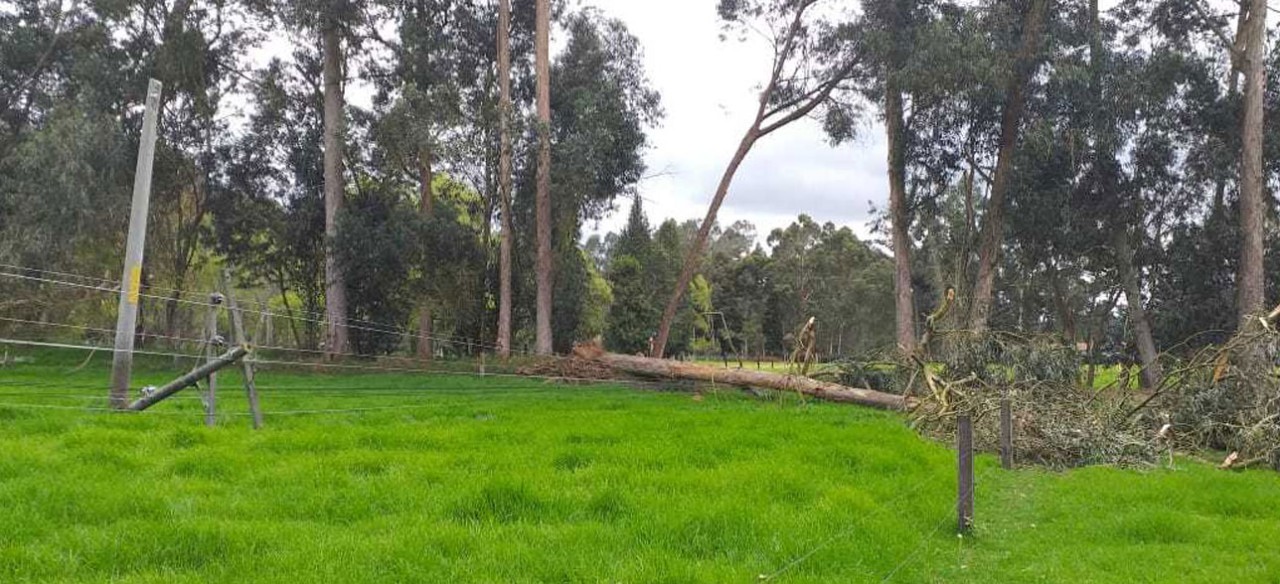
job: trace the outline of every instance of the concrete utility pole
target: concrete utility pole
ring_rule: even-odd
[[[121,283],[110,395],[110,403],[116,410],[128,407],[129,389],[147,223],[149,208],[149,201],[162,83],[153,79],[149,81],[143,125],[135,174],[135,179],[124,267]]]

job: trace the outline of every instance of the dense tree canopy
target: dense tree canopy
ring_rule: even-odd
[[[672,357],[694,353],[787,354],[798,326],[816,316],[818,352],[824,357],[893,349],[915,352],[924,319],[952,289],[958,301],[941,326],[1053,334],[1063,343],[1142,360],[1152,383],[1154,353],[1220,341],[1280,293],[1280,241],[1274,192],[1280,175],[1280,84],[1280,53],[1267,45],[1266,2],[1221,5],[1203,0],[1145,0],[1100,7],[1097,0],[828,0],[717,1],[727,43],[761,33],[774,43],[769,82],[756,97],[759,111],[704,220],[650,216],[644,181],[648,132],[663,121],[663,103],[645,73],[643,48],[624,23],[597,9],[552,2],[549,125],[537,121],[534,2],[511,2],[505,19],[491,0],[382,0],[288,3],[195,0],[86,2],[0,1],[0,263],[91,277],[94,284],[55,296],[35,277],[0,279],[3,317],[38,322],[68,318],[87,332],[109,326],[113,306],[91,288],[118,276],[147,78],[166,84],[154,176],[142,326],[145,343],[187,336],[204,318],[188,300],[229,267],[248,300],[278,316],[277,344],[343,353],[332,324],[351,323],[349,353],[432,356],[482,351],[498,339],[501,265],[509,264],[511,349],[532,351],[536,335],[538,169],[543,131],[550,148],[551,336],[559,353],[596,336],[617,352],[649,353],[654,336]],[[853,229],[806,216],[770,233],[715,217],[751,144],[790,123],[817,117],[834,143],[848,142],[868,122],[880,121],[888,146],[885,213],[872,225],[884,241],[863,241]],[[601,218],[629,205],[629,222],[617,233],[587,233]],[[286,39],[292,50],[263,62],[265,40]]]

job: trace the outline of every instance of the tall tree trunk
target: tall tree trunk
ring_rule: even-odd
[[[434,294],[427,292],[419,303],[419,334],[417,352],[420,359],[431,361],[434,355],[434,345],[432,303]],[[430,152],[424,149],[419,152],[418,158],[421,187],[420,192],[420,203],[422,216],[429,219],[434,215],[434,193],[432,181],[434,176]],[[424,259],[431,265],[435,260],[429,250]],[[427,273],[433,273],[432,266],[426,266]],[[428,288],[433,288],[436,282],[428,282]]]
[[[512,164],[511,130],[510,125],[512,113],[510,59],[510,0],[499,0],[499,19],[497,37],[498,84],[500,96],[499,123],[500,143],[498,176],[501,220],[501,229],[499,257],[499,300],[496,344],[498,355],[503,358],[509,357],[511,352],[512,282],[513,223],[511,216]]]
[[[907,212],[905,179],[906,161],[902,94],[896,83],[890,79],[886,86],[885,106],[885,122],[888,146],[889,205],[891,218],[892,242],[895,265],[895,307],[897,342],[898,349],[905,355],[915,354],[916,344],[913,293],[911,273],[911,243],[908,231],[910,219]],[[891,77],[895,72],[886,73]]]
[[[805,12],[815,4],[815,0],[804,0],[794,3],[792,21],[778,47],[769,82],[759,96],[758,108],[754,121],[742,139],[739,146],[722,177],[707,213],[694,241],[687,252],[680,276],[664,310],[652,351],[654,357],[663,357],[674,319],[689,285],[699,267],[719,210],[737,171],[757,140],[808,115],[828,99],[843,79],[852,72],[852,68],[846,67],[801,98],[779,105],[771,103],[782,77],[784,68],[796,48],[795,39],[804,31],[803,20]]]
[[[707,214],[702,223],[697,234],[688,251],[674,292],[664,310],[659,330],[654,343],[651,357],[663,358],[669,337],[670,327],[680,306],[683,295],[699,266],[699,260],[707,244],[711,229],[715,223],[716,217],[731,184],[734,176],[759,136],[760,116],[743,137],[738,148],[725,171],[718,186]]]
[[[1143,389],[1153,390],[1160,385],[1163,376],[1148,314],[1145,308],[1138,271],[1134,262],[1134,255],[1130,242],[1130,236],[1126,228],[1117,232],[1115,245],[1122,284],[1129,310],[1129,316],[1141,366],[1141,382]]]
[[[1033,0],[1024,20],[1021,44],[1015,56],[1013,73],[1006,88],[997,163],[982,229],[978,268],[970,311],[970,328],[976,332],[986,331],[993,298],[995,278],[1003,241],[1005,201],[1025,103],[1025,95],[1034,67],[1036,53],[1039,46],[1046,13],[1048,0]]]
[[[344,276],[332,244],[337,234],[337,215],[342,207],[344,195],[343,164],[344,100],[342,82],[343,59],[339,27],[331,14],[325,16],[323,26],[324,136],[325,248],[325,291],[327,326],[325,351],[327,358],[333,359],[347,352],[348,342],[346,285]]]
[[[1244,30],[1246,44],[1244,54],[1244,111],[1241,133],[1243,140],[1240,185],[1240,219],[1241,247],[1237,281],[1238,305],[1238,326],[1242,329],[1250,316],[1261,313],[1265,308],[1264,255],[1264,234],[1265,208],[1263,174],[1263,131],[1264,115],[1266,18],[1267,0],[1249,0],[1248,15]]]
[[[537,89],[537,105],[539,150],[535,206],[536,236],[536,353],[547,356],[553,352],[552,324],[552,289],[553,281],[552,230],[550,191],[551,154],[550,133],[551,114],[550,107],[550,69],[549,58],[550,0],[536,0],[536,35],[535,42]]]

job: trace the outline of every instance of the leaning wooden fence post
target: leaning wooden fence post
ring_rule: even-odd
[[[1006,396],[1000,401],[1000,451],[1002,467],[1007,470],[1013,468],[1014,462],[1013,442],[1012,437],[1013,430],[1010,398]]]
[[[206,331],[208,336],[206,346],[206,363],[211,363],[216,360],[215,347],[221,345],[217,330],[218,311],[223,301],[223,295],[214,292],[210,297],[210,305],[207,318]],[[207,383],[207,389],[205,395],[205,424],[211,427],[216,425],[216,387],[217,383],[216,372],[208,374]]]
[[[252,363],[252,353],[241,361],[246,392],[254,429],[261,429],[263,422],[256,386],[255,373]],[[222,282],[223,286],[228,292],[226,296],[227,306],[230,313],[235,343],[240,346],[249,347],[249,340],[245,335],[243,316],[227,284],[228,279],[224,273]]]
[[[958,481],[958,497],[957,501],[958,529],[959,533],[967,533],[973,525],[974,506],[973,455],[972,422],[969,414],[957,414]]]

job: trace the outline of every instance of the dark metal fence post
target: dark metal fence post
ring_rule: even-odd
[[[972,423],[969,414],[957,414],[958,477],[958,498],[957,502],[958,524],[958,532],[967,533],[973,525],[974,505],[973,499],[974,493]]]

